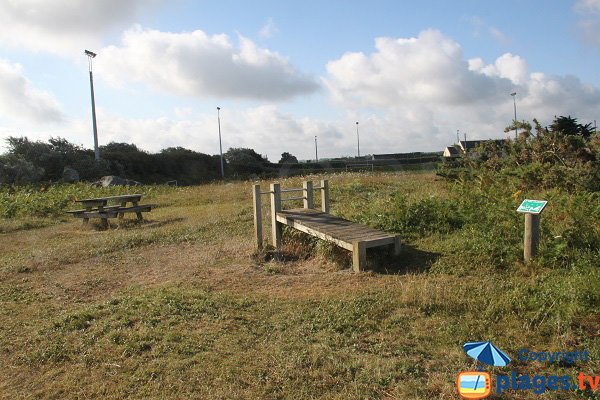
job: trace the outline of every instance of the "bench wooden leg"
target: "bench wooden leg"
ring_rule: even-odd
[[[272,243],[276,250],[279,251],[281,247],[282,241],[282,223],[278,222],[275,222],[275,224],[272,229]]]
[[[83,218],[83,223],[84,225],[88,224],[89,220],[89,218]],[[86,212],[90,212],[92,208],[90,207],[85,207]]]
[[[353,259],[353,272],[359,272],[364,270],[366,266],[366,246],[365,242],[357,241],[353,243],[353,249],[352,253]]]
[[[107,229],[108,227],[108,219],[106,218],[101,218],[101,226],[103,229]]]
[[[394,255],[397,256],[399,255],[401,251],[401,247],[400,236],[395,236],[394,239]]]
[[[138,221],[143,221],[142,211],[141,213],[141,211],[137,211],[136,213]],[[138,202],[132,202],[133,206],[137,207],[138,206]]]
[[[121,219],[123,219],[124,215],[124,213],[122,212],[118,214],[118,218]],[[121,202],[120,205],[123,208],[125,208],[127,204],[127,202]]]

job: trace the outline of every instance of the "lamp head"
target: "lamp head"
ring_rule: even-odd
[[[514,96],[518,93],[514,92],[509,95]]]
[[[85,50],[85,54],[90,57],[93,58],[95,58],[97,54],[91,51],[87,50]]]
[[[221,108],[219,107],[217,107],[218,112]]]

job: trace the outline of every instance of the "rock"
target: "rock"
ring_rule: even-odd
[[[104,176],[97,181],[91,184],[93,186],[102,187],[115,186],[119,185],[124,186],[140,186],[143,184],[134,180],[127,179],[116,176]]]
[[[68,166],[65,166],[63,170],[62,177],[63,181],[67,183],[71,183],[78,182],[80,178],[78,171]]]

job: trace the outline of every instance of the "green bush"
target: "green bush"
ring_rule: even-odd
[[[423,236],[434,232],[448,233],[461,227],[464,222],[457,205],[453,200],[431,197],[420,200],[411,204],[408,203],[406,195],[399,193],[395,193],[393,200],[393,207],[387,217],[389,221],[386,228],[402,233],[406,236],[413,237]]]

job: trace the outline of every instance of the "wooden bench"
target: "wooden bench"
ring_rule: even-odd
[[[353,270],[357,272],[364,270],[366,263],[366,248],[394,245],[394,254],[398,255],[400,251],[400,237],[329,214],[329,189],[327,180],[321,180],[321,187],[313,187],[313,182],[303,182],[303,188],[293,189],[282,189],[278,183],[271,184],[269,192],[261,192],[260,185],[254,185],[253,193],[254,203],[254,222],[257,247],[262,249],[262,223],[261,194],[271,194],[271,222],[273,246],[279,251],[281,244],[282,225],[286,225],[316,237],[333,243],[352,252]],[[287,210],[282,210],[282,201],[303,200],[303,208]],[[313,209],[313,190],[321,190],[321,210]],[[303,196],[297,197],[281,198],[281,193],[303,191]]]
[[[125,213],[135,212],[139,221],[143,221],[143,217],[142,213],[151,211],[157,205],[151,204],[147,204],[139,205],[139,201],[141,200],[142,194],[133,194],[129,195],[112,196],[99,198],[94,198],[77,200],[85,209],[66,211],[70,214],[77,218],[82,218],[83,224],[87,224],[90,218],[101,218],[101,224],[104,228],[108,227],[108,219],[117,217],[122,220]],[[107,205],[109,201],[120,203],[117,205]],[[127,203],[131,203],[131,206],[127,206]]]

